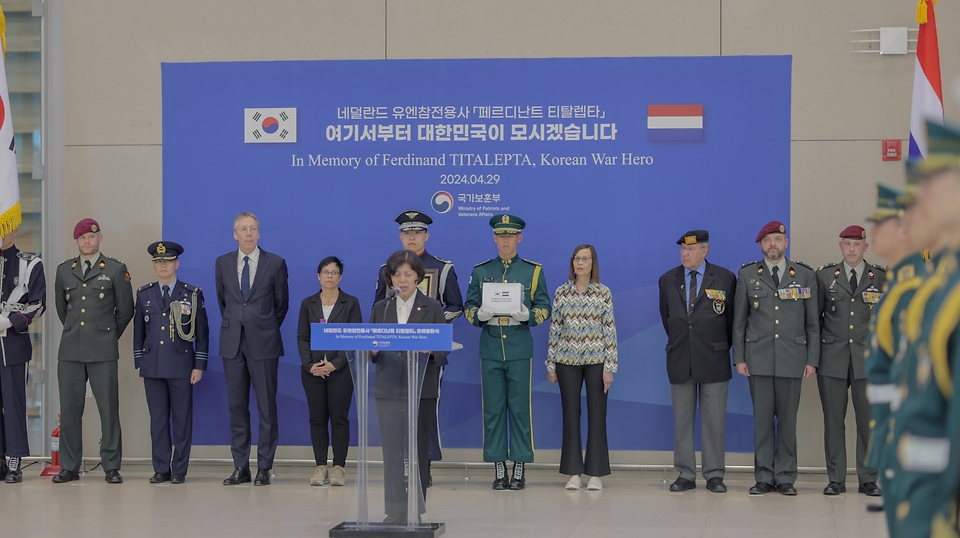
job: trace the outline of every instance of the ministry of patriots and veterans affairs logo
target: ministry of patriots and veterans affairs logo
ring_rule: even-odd
[[[244,143],[291,143],[297,141],[297,108],[244,108]]]
[[[2,10],[0,10],[0,48],[4,54],[0,56],[0,235],[5,235],[19,226],[22,221],[22,214],[19,193],[19,181],[15,149],[14,131],[12,123],[13,115],[11,110],[5,68],[5,60],[6,40],[5,31],[6,25]]]
[[[453,208],[454,202],[454,198],[449,192],[443,191],[438,191],[431,197],[431,206],[436,213],[443,214],[448,212]]]

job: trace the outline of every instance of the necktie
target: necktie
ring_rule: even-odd
[[[688,292],[688,312],[692,312],[694,304],[697,294],[697,271],[692,271],[691,274],[690,284]]]
[[[246,301],[248,298],[250,290],[250,277],[249,260],[249,256],[244,256],[244,265],[242,269],[240,286],[243,300]]]
[[[850,280],[851,291],[855,291],[857,289],[858,283],[857,279],[856,270],[855,269],[851,269],[851,273]]]
[[[779,272],[779,267],[775,265],[772,269],[772,276],[775,286],[775,287],[779,288],[780,283]]]
[[[165,310],[168,308],[170,301],[170,290],[168,285],[162,285],[162,292],[164,308]]]
[[[86,276],[92,268],[91,263],[88,259],[84,263],[83,275]]]

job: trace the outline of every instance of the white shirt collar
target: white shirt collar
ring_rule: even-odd
[[[259,259],[260,252],[260,248],[258,246],[250,255],[249,253],[250,262],[256,263]],[[245,254],[238,248],[238,263],[242,263],[245,256],[249,256]]]

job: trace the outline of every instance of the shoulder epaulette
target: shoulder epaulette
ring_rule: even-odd
[[[125,263],[116,258],[111,257],[107,256],[102,256],[105,258],[121,264]]]
[[[541,264],[537,262],[526,259],[520,258],[524,261],[533,265],[537,266],[541,266]]]
[[[484,265],[493,261],[495,259],[493,258],[487,260],[474,265],[474,267],[478,267]]]
[[[433,255],[432,255],[436,260],[442,263],[447,264],[452,264],[453,262],[449,260]]]
[[[757,260],[759,261],[754,261],[746,263],[741,266],[741,269],[751,265],[757,264],[762,262],[762,260]]]
[[[797,260],[791,260],[795,263],[802,266],[807,268],[811,270],[812,272],[813,268],[811,266],[801,261]]]
[[[876,264],[867,264],[869,265],[873,268],[884,272],[885,273],[886,272],[886,268],[883,266]]]
[[[69,263],[77,263],[79,260],[79,256],[77,257],[69,258],[63,261],[60,265],[63,265]]]
[[[192,292],[196,290],[199,290],[200,288],[196,286],[190,284],[184,283],[184,286],[188,291]]]
[[[23,259],[29,261],[33,260],[36,256],[32,254],[20,251],[16,255],[21,259]]]
[[[828,263],[824,265],[823,265],[818,269],[816,270],[818,271],[822,270],[826,268],[831,268],[836,266],[840,264],[837,262],[831,262],[833,263]],[[797,262],[801,264],[803,263],[801,262]]]
[[[148,289],[156,284],[156,282],[151,282],[140,287],[138,291],[143,291]]]

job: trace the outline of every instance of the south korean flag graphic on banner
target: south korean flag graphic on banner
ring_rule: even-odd
[[[291,143],[297,141],[297,133],[296,108],[244,108],[244,125],[245,129],[244,138],[244,143]]]

